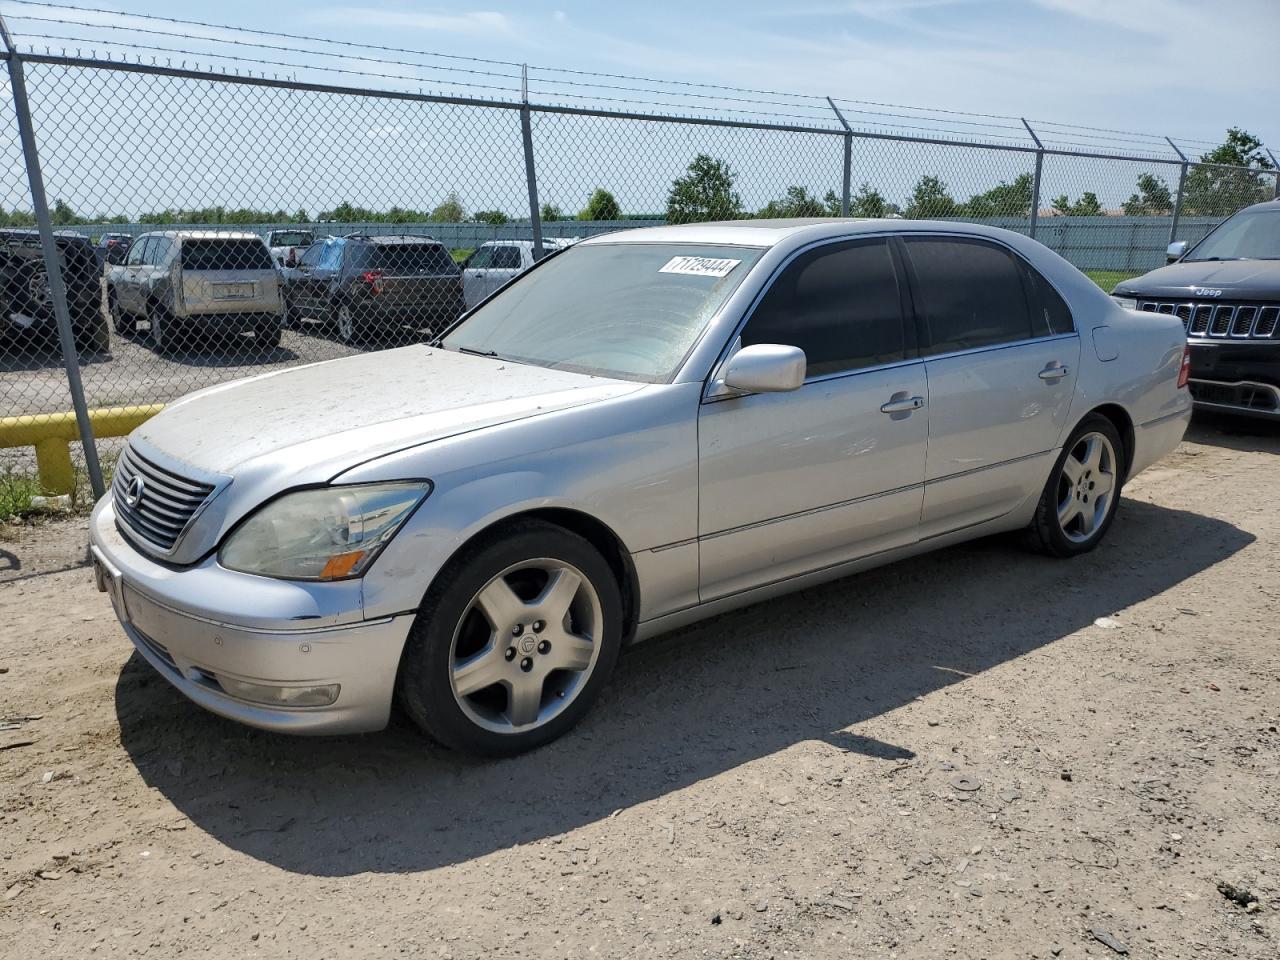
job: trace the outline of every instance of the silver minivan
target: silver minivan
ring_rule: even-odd
[[[209,346],[218,334],[252,333],[258,346],[278,347],[282,335],[283,315],[278,273],[264,239],[253,233],[205,231],[165,231],[145,234],[135,240],[124,263],[110,267],[106,279],[108,303],[116,333],[126,336],[135,332],[138,320],[148,321],[154,346],[161,351]]]

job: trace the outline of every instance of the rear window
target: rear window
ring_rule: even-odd
[[[438,273],[457,274],[460,269],[443,245],[436,243],[423,244],[383,244],[371,245],[362,251],[359,264],[362,268],[380,270],[393,275],[425,273]]]
[[[183,242],[181,260],[183,269],[195,271],[210,270],[272,270],[274,266],[268,249],[259,239],[211,239],[188,239]]]
[[[288,232],[276,232],[271,235],[271,243],[276,246],[310,246],[314,241],[314,235],[307,231],[290,231]]]

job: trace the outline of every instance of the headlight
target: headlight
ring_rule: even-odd
[[[426,482],[391,483],[342,486],[303,490],[287,494],[260,508],[235,530],[219,550],[219,562],[229,569],[283,579],[334,580],[355,577],[363,573],[432,487]]]
[[[1111,299],[1118,305],[1124,308],[1129,309],[1136,310],[1138,306],[1138,302],[1136,298],[1112,295]]]

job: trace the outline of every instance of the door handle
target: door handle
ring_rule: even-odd
[[[909,412],[917,410],[924,406],[924,398],[917,396],[904,397],[906,398],[892,399],[881,405],[880,410],[884,413],[889,414],[901,412]]]
[[[1048,365],[1039,372],[1039,378],[1046,381],[1051,381],[1060,380],[1069,374],[1069,366],[1053,363]]]

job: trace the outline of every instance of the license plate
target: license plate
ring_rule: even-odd
[[[128,621],[128,613],[124,600],[122,575],[109,564],[95,547],[91,550],[95,583],[99,591],[108,593],[116,613],[123,623]]]
[[[254,294],[254,285],[250,283],[230,283],[228,284],[213,284],[213,295],[215,299],[244,299],[251,298]]]

